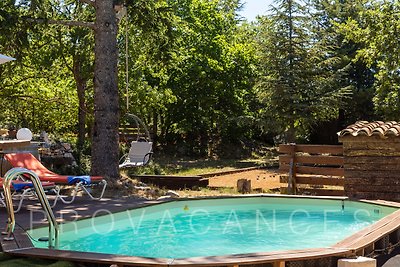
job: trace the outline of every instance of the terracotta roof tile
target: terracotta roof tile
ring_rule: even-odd
[[[368,136],[377,135],[383,137],[391,135],[400,136],[400,123],[393,121],[388,122],[378,121],[373,122],[363,121],[359,121],[349,126],[337,134],[341,137],[349,135],[356,136]]]

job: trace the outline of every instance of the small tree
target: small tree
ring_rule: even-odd
[[[374,83],[374,66],[369,66],[364,62],[360,60],[355,60],[357,55],[357,51],[363,49],[364,44],[356,42],[345,38],[345,34],[340,30],[341,26],[349,20],[356,21],[361,21],[360,12],[365,9],[365,0],[354,1],[328,0],[311,0],[308,5],[313,7],[313,32],[315,32],[323,50],[328,51],[325,56],[331,59],[331,64],[328,66],[337,74],[331,87],[342,88],[346,87],[352,91],[352,95],[345,100],[345,106],[341,108],[338,122],[342,125],[337,125],[341,128],[358,120],[373,120],[374,116],[373,97],[375,92]]]
[[[267,124],[286,133],[286,140],[294,143],[298,130],[307,130],[317,120],[325,120],[337,116],[339,106],[343,97],[349,92],[346,88],[339,88],[332,86],[335,80],[335,75],[331,70],[332,58],[326,56],[329,52],[320,42],[312,27],[312,18],[303,5],[293,0],[281,0],[273,7],[271,17],[260,17],[260,25],[258,38],[260,63],[259,64],[260,75],[257,86],[260,99],[265,105],[263,115]]]

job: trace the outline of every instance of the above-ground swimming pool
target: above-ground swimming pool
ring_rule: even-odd
[[[365,228],[397,210],[397,208],[338,199],[275,197],[248,197],[242,198],[207,199],[178,201],[169,202],[107,215],[106,211],[100,211],[92,218],[60,225],[59,249],[64,250],[156,258],[168,258],[172,259],[278,251],[328,247]],[[28,231],[35,240],[48,235],[48,227]],[[35,247],[46,248],[47,242],[32,241]]]

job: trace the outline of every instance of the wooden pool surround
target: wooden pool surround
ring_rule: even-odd
[[[1,237],[1,245],[4,252],[10,255],[18,256],[61,260],[92,263],[109,264],[114,264],[118,266],[224,266],[232,267],[251,265],[255,266],[269,264],[274,267],[280,267],[289,266],[285,263],[323,259],[329,259],[335,261],[340,258],[359,256],[367,256],[372,254],[376,251],[381,251],[389,249],[400,242],[400,209],[383,218],[376,223],[354,234],[330,247],[306,249],[300,250],[276,251],[271,252],[242,254],[221,256],[198,257],[179,259],[151,258],[116,255],[111,254],[93,253],[35,248],[26,233],[18,229],[14,233],[15,241],[5,241]],[[400,208],[400,203],[384,201],[374,201],[360,200],[360,202]],[[299,196],[303,198],[312,198],[342,200],[348,200],[348,198],[342,197],[319,197]],[[294,196],[271,195],[264,194],[260,195],[248,195],[245,197],[253,197],[257,196],[264,197],[278,197],[291,198]],[[187,199],[179,199],[174,201],[189,200]],[[140,205],[139,208],[150,205]]]

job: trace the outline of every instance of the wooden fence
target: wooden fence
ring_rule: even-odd
[[[281,192],[291,194],[302,193],[306,193],[314,195],[322,195],[339,196],[344,195],[344,168],[343,147],[330,145],[307,145],[285,144],[279,146],[279,169],[282,174],[280,179],[282,183],[288,183],[287,187],[281,188]]]

